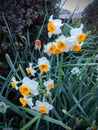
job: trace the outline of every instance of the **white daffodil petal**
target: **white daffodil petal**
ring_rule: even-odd
[[[18,89],[18,85],[17,87],[18,82],[14,76],[11,80],[12,83],[13,81],[14,85],[14,86],[11,87],[15,88],[17,91]]]
[[[22,79],[23,83],[22,85],[28,86],[30,89],[30,93],[35,94],[33,95],[38,95],[39,94],[38,87],[38,82],[34,80],[29,79],[31,78],[25,77],[24,77],[23,81]]]
[[[27,98],[29,97],[24,96],[24,99],[30,108],[32,109],[33,105],[32,98]]]
[[[83,24],[81,24],[79,28],[74,28],[70,30],[70,35],[73,36],[77,37],[79,34],[82,34]]]

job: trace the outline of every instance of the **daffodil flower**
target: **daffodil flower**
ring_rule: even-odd
[[[56,38],[57,47],[60,51],[64,51],[67,47],[65,40],[66,39],[64,35],[61,35],[57,40]]]
[[[6,111],[9,107],[10,106],[7,106],[4,102],[0,102],[0,111],[1,113],[5,113]]]
[[[29,63],[29,67],[26,68],[27,74],[32,74],[30,75],[35,76],[36,71],[32,68],[33,63]]]
[[[61,35],[57,40],[56,38],[57,47],[60,51],[61,52],[66,52],[70,51],[71,48],[74,43],[78,43],[77,42],[75,37],[69,37],[67,38],[63,35]]]
[[[51,15],[49,19],[49,21],[47,25],[48,35],[50,39],[53,33],[54,34],[61,34],[61,29],[60,29],[63,25],[61,20],[59,19],[53,19],[53,15]]]
[[[51,77],[48,81],[44,81],[44,86],[45,86],[47,91],[48,91],[54,88],[54,80],[51,79]]]
[[[37,100],[35,106],[32,108],[37,111],[38,111],[42,114],[48,113],[46,114],[48,114],[50,110],[54,109],[52,108],[54,107],[47,102],[42,102]]]
[[[26,84],[22,84],[19,88],[19,92],[23,95],[28,95],[30,93],[30,89],[28,85]]]
[[[25,97],[20,97],[19,100],[23,107],[25,107],[27,104],[32,110],[33,105],[32,98],[27,97],[29,96],[23,96]]]
[[[74,67],[71,71],[72,74],[74,75],[81,72],[80,71],[77,67]]]
[[[70,35],[76,38],[78,43],[83,42],[86,38],[87,34],[83,33],[83,31],[82,31],[84,26],[83,25],[82,23],[79,28],[72,28],[70,31]]]
[[[13,89],[14,87],[17,91],[18,89],[18,85],[17,87],[18,81],[17,82],[14,76],[11,80],[11,83],[10,83]]]
[[[72,39],[72,37],[67,38],[63,35],[61,35],[57,40],[56,38],[57,47],[60,51],[61,52],[68,52],[70,49],[73,43],[74,41],[75,43],[75,39]]]
[[[29,63],[29,66],[31,73],[32,76],[35,76],[36,71],[32,68],[33,63]]]
[[[34,80],[29,79],[31,78],[25,77],[24,77],[22,81],[23,83],[19,88],[19,90],[22,95],[26,95],[30,94],[30,93],[34,95],[38,95],[39,94],[38,87],[38,82]]]
[[[41,73],[44,72],[45,72],[49,71],[50,67],[49,60],[45,57],[41,57],[43,58],[39,58],[38,61],[38,66]]]
[[[74,44],[73,44],[71,48],[71,49],[73,52],[77,52],[81,50],[82,46],[78,43]]]
[[[44,45],[44,52],[48,54],[49,56],[53,54],[55,54],[56,50],[56,43],[54,42],[50,42],[46,45]]]

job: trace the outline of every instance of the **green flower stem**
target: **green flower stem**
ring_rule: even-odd
[[[75,119],[76,118],[64,109],[61,111],[66,115],[70,117]]]
[[[45,115],[44,114],[43,119],[49,122],[53,123],[62,127],[66,129],[67,130],[71,130],[71,128],[63,123],[63,122],[52,118]]]
[[[40,118],[41,118],[41,116],[43,115],[39,114],[36,116],[31,120],[24,126],[19,130],[25,130],[30,126],[37,120]]]
[[[45,102],[45,99],[46,95],[43,95],[42,101]]]
[[[24,78],[26,75],[26,74],[21,65],[19,63],[19,67],[22,75]]]
[[[6,129],[7,127],[6,117],[6,113],[4,113],[3,115],[4,121],[4,125]]]
[[[36,123],[36,125],[34,129],[34,130],[38,130],[41,119],[42,118],[39,118]]]
[[[9,55],[7,54],[6,53],[6,58],[9,65],[13,72],[16,72],[16,70],[13,63],[12,62],[12,61]],[[19,77],[18,73],[16,73],[17,78],[20,80],[21,80],[20,75]]]
[[[93,66],[98,65],[98,63],[82,63],[80,64],[63,64],[63,67],[68,66]]]
[[[58,72],[57,83],[55,91],[54,95],[55,94],[56,95],[59,89],[60,83],[61,85],[62,75],[62,69],[63,65],[62,67],[63,59],[63,54],[62,52],[60,59],[59,67]],[[58,62],[59,62],[59,61],[58,60]]]

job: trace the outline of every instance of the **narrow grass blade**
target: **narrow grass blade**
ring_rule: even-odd
[[[40,115],[35,116],[33,119],[28,122],[25,126],[20,129],[21,130],[26,130],[26,128],[28,128],[30,126],[37,120],[41,117],[41,113]]]

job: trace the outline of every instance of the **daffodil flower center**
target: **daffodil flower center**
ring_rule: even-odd
[[[24,99],[25,98],[19,98],[19,100],[23,107],[26,106],[27,103],[26,102]]]
[[[80,42],[84,41],[85,40],[87,35],[84,33],[80,34],[79,34],[77,38],[77,41]]]
[[[66,49],[66,45],[63,41],[59,41],[58,43],[58,47],[61,51],[62,50]]]
[[[54,87],[54,84],[50,83],[49,85],[48,83],[48,88],[51,89]]]
[[[46,107],[42,106],[39,108],[39,112],[43,114],[46,113]]]
[[[53,54],[55,53],[56,47],[56,46],[52,44],[51,46],[50,44],[49,51],[52,55]]]
[[[12,88],[15,88],[15,84],[16,83],[12,82],[11,83]]]
[[[52,33],[53,33],[55,29],[54,24],[52,21],[49,21],[47,25],[47,30]]]
[[[41,64],[40,63],[39,68],[41,72],[46,72],[47,71],[49,67],[48,64]]]
[[[27,86],[23,85],[19,87],[19,90],[22,95],[28,95],[30,92],[30,88]]]
[[[31,73],[30,68],[26,68],[27,75],[28,74],[30,74]]]
[[[72,52],[73,51],[77,52],[81,50],[81,46],[78,44],[73,44],[72,48]]]
[[[57,48],[56,47],[55,54],[60,54],[62,52]]]

